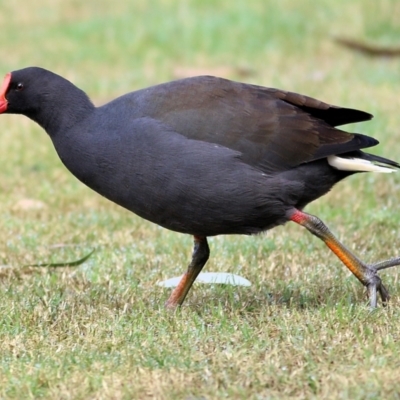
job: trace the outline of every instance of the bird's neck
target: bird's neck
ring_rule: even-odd
[[[70,130],[73,126],[82,121],[93,113],[96,108],[86,94],[78,88],[74,87],[75,91],[61,93],[55,98],[48,98],[46,97],[42,100],[38,110],[27,116],[36,122],[48,133],[51,138],[55,138],[60,133]]]

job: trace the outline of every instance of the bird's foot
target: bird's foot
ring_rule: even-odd
[[[303,226],[307,229],[314,235],[321,239],[367,289],[371,308],[377,308],[377,294],[379,293],[383,304],[386,304],[390,297],[388,291],[382,282],[378,274],[378,271],[388,268],[400,265],[400,257],[394,258],[373,264],[366,264],[357,257],[338,240],[321,220],[317,217],[299,210],[292,210],[288,215],[289,219]]]
[[[389,292],[382,282],[382,281],[378,274],[378,271],[400,265],[400,257],[387,260],[373,264],[368,265],[364,265],[364,276],[362,282],[367,289],[368,294],[371,308],[377,308],[377,298],[379,293],[383,305],[385,306],[390,298]]]
[[[385,306],[390,298],[389,292],[383,284],[381,279],[378,274],[377,268],[373,265],[366,265],[365,275],[365,279],[362,283],[367,289],[371,309],[372,308],[376,308],[378,299],[377,298],[377,294],[379,293],[383,305]]]

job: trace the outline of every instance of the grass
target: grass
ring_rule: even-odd
[[[211,257],[206,270],[238,273],[254,283],[250,288],[239,288],[195,285],[182,309],[173,315],[162,308],[169,292],[154,285],[158,281],[183,273],[189,260],[192,246],[191,238],[161,229],[113,205],[80,184],[63,168],[48,138],[33,122],[18,116],[0,116],[0,180],[0,300],[0,398],[89,399],[199,399],[240,398],[252,399],[313,398],[336,399],[399,398],[400,303],[399,272],[395,269],[381,273],[393,296],[389,308],[369,312],[363,288],[319,241],[300,227],[289,224],[257,237],[218,237],[210,240]],[[146,2],[66,1],[43,0],[21,3],[1,1],[0,69],[3,73],[30,65],[41,65],[73,80],[99,104],[128,91],[195,73],[206,73],[299,92],[333,103],[365,110],[377,116],[373,121],[348,128],[374,136],[382,142],[374,152],[399,160],[399,59],[369,59],[338,46],[332,39],[336,34],[396,46],[400,31],[399,4],[395,1],[267,1],[155,0]],[[352,177],[306,209],[322,218],[348,246],[368,262],[399,254],[400,176],[369,175]],[[85,264],[75,268],[41,269],[23,267],[31,263],[77,259],[93,248],[97,251]]]

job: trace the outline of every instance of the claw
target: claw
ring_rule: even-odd
[[[380,294],[383,306],[386,306],[388,301],[390,300],[390,296],[388,291],[385,286],[384,286],[382,282],[381,283],[378,289]]]
[[[371,284],[367,286],[368,295],[369,293],[370,306],[372,309],[377,308],[377,288],[376,284]]]

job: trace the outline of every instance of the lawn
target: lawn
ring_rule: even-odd
[[[162,307],[170,292],[155,283],[184,272],[191,256],[193,238],[164,230],[112,204],[78,182],[61,164],[46,133],[25,117],[2,115],[0,121],[0,399],[226,399],[355,399],[400,399],[400,270],[395,268],[380,273],[392,296],[389,306],[370,312],[364,288],[320,241],[293,223],[256,237],[223,236],[210,239],[211,256],[205,270],[237,273],[253,282],[251,287],[195,285],[182,308],[173,314]],[[192,0],[113,1],[41,0],[23,3],[0,0],[0,75],[31,65],[42,66],[66,77],[87,92],[97,105],[132,90],[186,76],[208,74],[303,93],[333,104],[364,110],[375,115],[373,120],[344,128],[376,137],[381,143],[371,152],[400,161],[400,58],[369,57],[337,45],[334,37],[347,37],[383,46],[400,47],[400,3],[394,0],[315,1],[307,0],[240,0],[232,1]],[[399,256],[400,173],[396,174],[359,174],[339,184],[328,195],[307,207],[308,212],[318,215],[350,249],[367,262]],[[78,267],[46,268],[25,267],[29,264],[75,260],[95,249],[93,256]]]

